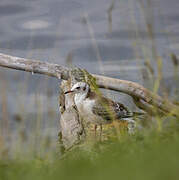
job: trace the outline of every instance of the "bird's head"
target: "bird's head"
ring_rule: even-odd
[[[71,93],[80,94],[86,94],[87,95],[90,89],[89,85],[87,83],[83,82],[76,82],[78,83],[74,84],[70,91],[65,92],[65,94]]]

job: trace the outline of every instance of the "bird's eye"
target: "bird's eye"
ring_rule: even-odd
[[[86,87],[83,87],[83,91],[87,90],[86,89]]]
[[[80,87],[75,88],[78,89],[80,89]]]

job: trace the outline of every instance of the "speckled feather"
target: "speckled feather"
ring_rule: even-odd
[[[96,115],[102,117],[106,122],[107,123],[113,120],[123,120],[121,119],[132,117],[132,113],[122,104],[118,102],[115,102],[102,96],[98,96],[94,93],[93,92],[89,92],[88,98],[90,99],[92,97],[96,96],[95,98],[96,100],[94,104],[93,103],[92,112]]]

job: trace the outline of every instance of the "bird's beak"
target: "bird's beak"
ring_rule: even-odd
[[[69,90],[71,91],[67,91],[63,94],[66,94],[74,92],[74,91]]]

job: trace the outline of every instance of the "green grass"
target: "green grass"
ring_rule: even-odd
[[[0,163],[0,180],[32,180],[39,179],[37,180],[56,179],[78,179],[76,180],[85,179],[130,179],[134,180],[153,179],[161,180],[170,179],[179,179],[179,133],[176,122],[174,126],[166,128],[160,131],[156,130],[146,130],[138,132],[134,135],[123,134],[118,140],[114,138],[110,140],[102,142],[95,142],[80,146],[79,146],[60,157],[59,153],[49,152],[52,153],[54,158],[40,157],[35,155],[30,158],[23,155],[15,158],[1,158]]]

